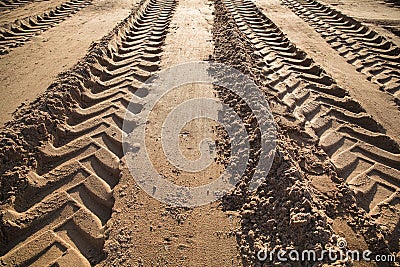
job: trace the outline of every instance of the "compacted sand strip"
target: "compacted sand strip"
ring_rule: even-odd
[[[12,114],[23,102],[28,103],[32,101],[46,89],[54,80],[58,74],[69,69],[81,58],[86,54],[93,41],[97,41],[103,36],[107,34],[120,21],[128,15],[131,8],[135,5],[136,1],[126,0],[111,1],[107,0],[94,0],[91,5],[87,7],[65,21],[37,36],[23,46],[13,49],[9,54],[5,55],[0,58],[0,92],[4,100],[0,108],[0,126],[12,118]],[[49,63],[53,65],[49,68]]]

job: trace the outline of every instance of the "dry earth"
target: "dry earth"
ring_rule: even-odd
[[[359,266],[400,266],[400,8],[399,1],[311,0],[0,0],[0,147],[0,266]],[[203,97],[223,102],[237,113],[249,136],[249,160],[238,184],[220,200],[198,207],[176,207],[160,202],[143,191],[136,181],[141,178],[130,172],[124,152],[122,136],[129,133],[124,126],[125,113],[133,114],[141,121],[151,92],[140,89],[142,83],[154,74],[175,65],[194,61],[220,62],[236,68],[253,80],[269,104],[277,127],[275,156],[266,180],[253,192],[246,190],[262,154],[262,135],[260,125],[247,102],[228,88],[196,83],[179,86],[160,99],[146,122],[146,148],[156,170],[168,180],[183,186],[197,186],[209,183],[227,168],[231,154],[231,143],[225,130],[214,121],[203,118],[188,122],[179,132],[179,149],[186,159],[193,161],[201,157],[198,143],[206,137],[214,141],[216,150],[215,159],[206,169],[195,173],[179,169],[168,160],[161,140],[165,122],[173,108],[190,99]],[[331,260],[300,262],[259,261],[256,254],[261,249],[308,250],[341,249],[338,242],[343,237],[347,242],[346,250],[371,250],[373,255],[396,255],[396,262]],[[222,79],[236,78],[217,71],[215,75]],[[137,126],[138,121],[127,121],[128,125]]]

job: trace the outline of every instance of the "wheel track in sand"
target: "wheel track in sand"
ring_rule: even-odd
[[[398,8],[400,8],[400,1],[398,0],[383,0],[385,4],[386,4],[391,7]]]
[[[0,27],[0,55],[9,53],[10,49],[20,46],[29,41],[33,37],[55,26],[83,8],[91,4],[92,0],[72,0],[62,4],[49,11],[37,16],[19,19],[12,23],[4,25]]]
[[[365,74],[369,80],[379,85],[385,91],[393,95],[397,104],[400,105],[400,48],[370,28],[354,19],[341,13],[333,8],[324,5],[314,0],[282,0],[282,3],[289,7],[292,11],[309,24],[329,43],[331,47],[338,51],[348,62],[356,67],[358,71]]]
[[[158,69],[158,62],[165,36],[176,2],[172,0],[158,1],[150,0],[142,3],[141,7],[131,15],[115,37],[106,47],[96,51],[87,66],[87,73],[78,73],[72,74],[78,82],[73,94],[76,105],[75,111],[70,115],[67,124],[59,126],[53,141],[40,149],[37,170],[29,173],[28,186],[21,196],[15,200],[13,209],[6,210],[2,216],[3,229],[7,242],[1,253],[0,261],[5,264],[32,265],[45,266],[55,264],[70,266],[74,264],[81,266],[96,264],[103,259],[104,232],[106,223],[110,217],[114,201],[112,191],[119,180],[120,172],[119,168],[120,160],[123,156],[121,141],[122,122],[129,102],[142,82]],[[137,105],[131,112],[140,112],[141,106]],[[137,92],[136,95],[139,100],[143,95]]]
[[[0,0],[0,12],[3,11],[16,8],[27,4],[30,3],[34,2],[38,2],[47,1],[45,0]]]
[[[396,225],[400,217],[400,212],[396,207],[399,200],[400,176],[400,150],[398,144],[385,134],[385,129],[370,116],[365,111],[357,101],[351,98],[346,90],[340,87],[317,65],[302,51],[296,48],[285,36],[276,25],[263,14],[250,0],[222,0],[244,36],[263,60],[264,64],[258,67],[264,78],[265,85],[273,90],[287,110],[287,112],[293,112],[295,118],[302,123],[310,135],[314,137],[330,158],[337,170],[339,175],[347,181],[353,189],[363,208],[372,215],[379,215],[379,206],[389,206],[397,211],[397,215],[391,218]]]

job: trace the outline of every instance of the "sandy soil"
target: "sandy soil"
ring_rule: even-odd
[[[126,17],[135,4],[135,2],[122,0],[120,1],[114,1],[94,0],[92,4],[75,14],[70,18],[53,28],[48,30],[37,36],[23,46],[13,49],[9,54],[5,55],[0,58],[0,86],[1,94],[3,99],[0,112],[0,126],[12,118],[12,114],[21,104],[31,102],[49,86],[59,73],[66,71],[76,64],[77,60],[84,57],[92,43],[98,40],[114,28],[116,24]],[[13,9],[3,16],[12,16],[15,11],[18,15],[21,9],[25,9],[25,5],[17,9]],[[39,2],[40,6],[43,10],[36,12],[41,13],[48,10],[48,6],[43,6],[43,2]],[[57,6],[59,1],[50,1],[50,6]],[[31,3],[26,8],[36,4]],[[49,62],[53,65],[49,68]],[[23,13],[23,18],[27,15]]]
[[[54,1],[42,1],[36,2],[34,1],[22,6],[19,6],[13,9],[4,11],[0,14],[0,20],[2,25],[11,23],[18,19],[24,18],[27,17],[36,16],[46,12],[50,11],[61,4],[65,2],[66,1],[61,0],[58,0]]]
[[[378,1],[370,0],[359,2],[348,0],[331,0],[327,1],[322,1],[322,2],[332,6],[341,12],[367,24],[370,27],[374,29],[381,34],[385,36],[394,43],[398,46],[400,45],[400,21],[398,13],[399,12],[398,3],[397,4],[397,9],[394,4],[390,4],[391,1]]]
[[[1,118],[0,147],[0,266],[311,266],[399,266],[400,252],[400,113],[399,38],[396,34],[400,9],[383,1],[249,0],[147,0],[139,1],[75,0],[46,16],[40,15],[59,6],[61,1],[31,1],[12,0],[0,13],[0,47],[3,54],[0,59]],[[226,64],[246,73],[257,85],[270,106],[277,129],[275,157],[266,179],[254,193],[246,190],[262,154],[262,130],[254,112],[240,95],[219,86],[191,84],[177,88],[161,99],[146,122],[146,148],[157,172],[176,184],[196,186],[209,182],[227,167],[231,154],[230,140],[214,121],[201,119],[186,124],[179,133],[179,149],[188,160],[199,158],[198,142],[204,138],[214,140],[217,150],[215,161],[203,171],[195,173],[180,170],[167,160],[161,142],[161,132],[169,112],[185,100],[200,96],[222,101],[238,114],[248,135],[250,159],[238,184],[220,200],[201,207],[185,208],[166,205],[146,194],[134,180],[142,178],[130,173],[123,149],[123,136],[141,123],[152,92],[139,89],[143,81],[159,71],[182,62],[208,60]],[[266,247],[273,249],[321,250],[329,248],[339,250],[370,250],[374,254],[395,255],[398,261],[387,263],[324,259],[318,262],[261,262],[256,253]],[[122,126],[127,111],[137,119],[127,122],[130,130]],[[258,95],[239,81],[249,96]],[[225,78],[218,70],[215,75]]]
[[[236,230],[239,222],[234,213],[225,214],[219,202],[187,210],[172,208],[155,200],[144,192],[139,192],[136,184],[127,182],[132,179],[129,173],[126,169],[120,183],[121,187],[115,189],[126,193],[116,195],[115,208],[121,211],[110,219],[110,237],[106,243],[109,247],[109,256],[104,265],[112,265],[126,264],[150,266],[155,264],[177,266],[242,266],[236,245],[235,236],[231,233]],[[166,37],[160,64],[162,69],[187,62],[206,60],[213,54],[212,35],[212,3],[196,0],[180,1],[174,12],[170,25],[171,30]],[[173,108],[186,100],[202,97],[215,98],[215,92],[212,85],[194,84],[180,87],[162,98],[159,103],[152,111],[148,126],[148,138],[146,142],[151,149],[149,155],[155,163],[155,168],[161,173],[177,184],[188,186],[197,186],[209,183],[211,177],[218,177],[224,167],[214,163],[206,170],[198,173],[176,172],[176,168],[170,164],[166,157],[162,157],[161,134],[162,124]],[[199,120],[187,125],[182,131],[186,137],[182,137],[181,149],[186,157],[193,160],[199,156],[197,146],[199,141],[206,137],[217,138],[213,132],[216,123],[206,120]],[[127,256],[121,257],[119,249],[115,250],[121,236],[131,240],[125,249]],[[137,198],[138,202],[129,207],[130,200],[133,193]],[[131,220],[138,214],[146,214],[146,216]],[[136,228],[130,233],[133,224]],[[127,230],[121,233],[121,229]]]
[[[386,129],[388,134],[396,141],[400,141],[398,134],[400,131],[400,127],[397,122],[400,120],[400,112],[394,98],[390,94],[386,94],[379,89],[379,85],[371,83],[364,78],[362,74],[358,73],[356,69],[346,62],[346,59],[340,56],[317,32],[304,21],[295,15],[290,9],[280,5],[279,0],[272,0],[267,2],[259,1],[255,1],[262,9],[267,16],[287,35],[288,39],[295,43],[297,47],[304,51],[334,79],[340,87],[346,88],[352,98],[361,102],[366,112],[375,118]],[[288,19],[294,23],[287,24]],[[377,13],[377,17],[383,14]]]

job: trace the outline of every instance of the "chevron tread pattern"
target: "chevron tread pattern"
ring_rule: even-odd
[[[71,1],[64,3],[50,11],[34,17],[30,17],[19,19],[12,23],[0,27],[0,55],[9,53],[10,49],[20,46],[29,41],[34,36],[38,35],[47,30],[55,26],[80,10],[85,7],[91,4],[92,0],[71,0]]]
[[[151,0],[142,2],[136,11],[132,13],[105,48],[94,53],[93,62],[88,63],[87,72],[71,74],[78,82],[73,95],[76,108],[64,125],[59,125],[53,140],[40,148],[36,170],[29,173],[28,186],[14,202],[14,206],[3,213],[2,217],[3,231],[6,236],[6,245],[1,247],[0,261],[6,265],[31,266],[90,266],[99,263],[105,256],[103,252],[105,225],[110,217],[114,201],[113,188],[118,184],[120,173],[120,161],[123,156],[122,147],[122,122],[129,103],[133,97],[139,100],[143,97],[137,89],[158,67],[158,60],[171,17],[176,4],[174,0],[166,0],[160,1]],[[142,108],[139,104],[127,112],[139,113]]]
[[[376,214],[379,207],[399,200],[400,177],[400,152],[399,145],[385,134],[385,129],[369,115],[365,111],[357,101],[350,97],[346,90],[338,86],[328,74],[310,58],[287,39],[283,32],[269,19],[249,0],[222,0],[240,31],[244,40],[250,45],[262,59],[263,65],[257,65],[265,86],[270,89],[286,107],[287,111],[292,113],[298,122],[306,128],[307,132],[317,140],[322,149],[327,153],[337,170],[339,175],[346,180],[353,189],[360,200],[367,201],[363,208],[372,215]],[[398,224],[399,218],[394,216],[393,221]]]
[[[343,57],[351,64],[355,66],[359,72],[364,73],[367,77],[367,79],[379,85],[381,89],[393,95],[397,104],[400,105],[400,64],[400,48],[370,28],[354,19],[339,12],[331,7],[322,4],[314,0],[283,0],[282,3],[286,5],[301,18],[307,22]]]

